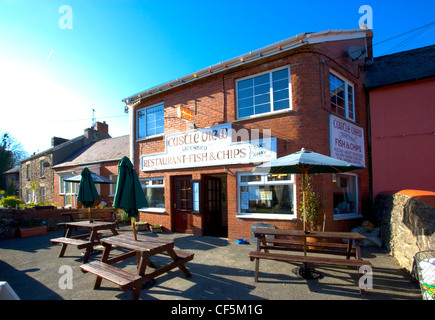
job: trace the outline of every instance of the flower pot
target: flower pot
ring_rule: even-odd
[[[162,232],[162,226],[160,225],[150,225],[150,228],[153,233],[158,233]]]
[[[148,223],[146,222],[136,222],[136,229],[139,231],[144,231],[148,229]]]
[[[35,236],[43,235],[47,234],[47,227],[45,226],[40,226],[42,227],[38,227],[24,228],[20,229],[20,237],[23,238]]]

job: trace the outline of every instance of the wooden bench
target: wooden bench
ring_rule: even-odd
[[[307,252],[337,255],[351,256],[356,257],[356,249],[353,245],[349,253],[348,251],[348,245],[343,243],[323,242],[311,242],[309,241],[306,243],[307,247]],[[293,251],[304,252],[304,242],[300,240],[288,239],[280,239],[267,239],[265,240],[268,245],[260,245],[260,249],[264,249],[267,253],[267,250],[276,250]],[[342,250],[335,250],[340,249]]]
[[[50,240],[52,244],[63,244],[63,246],[60,252],[59,257],[62,257],[66,251],[67,245],[72,245],[77,246],[78,249],[88,248],[88,247],[92,246],[92,242],[81,240],[76,238],[58,237],[60,238],[56,238],[50,239]]]
[[[327,265],[347,267],[355,267],[359,268],[362,266],[367,266],[374,267],[369,261],[363,260],[352,259],[334,258],[313,256],[297,255],[263,252],[255,251],[251,251],[248,255],[251,261],[256,260],[255,271],[255,282],[258,282],[259,266],[259,259],[266,259],[278,261],[291,262],[318,265]],[[365,293],[364,292],[361,288],[361,293]],[[359,273],[361,278],[363,274]]]
[[[89,272],[95,274],[97,277],[94,285],[94,289],[100,288],[102,279],[105,279],[114,283],[119,286],[122,291],[133,289],[133,294],[132,298],[137,299],[139,298],[142,282],[142,277],[140,276],[115,267],[100,261],[93,261],[86,264],[80,266],[83,273]]]

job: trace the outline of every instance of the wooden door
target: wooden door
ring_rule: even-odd
[[[221,178],[209,177],[205,176],[205,197],[204,201],[205,217],[204,229],[206,235],[220,235],[222,227],[222,203]]]
[[[177,232],[184,233],[192,226],[189,226],[189,218],[192,211],[192,184],[190,176],[183,176],[179,177],[174,177],[172,183],[173,187],[172,196],[172,213],[174,225],[174,231]]]

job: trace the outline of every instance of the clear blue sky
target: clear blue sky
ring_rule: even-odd
[[[211,1],[73,0],[0,0],[0,132],[8,131],[31,153],[48,149],[52,136],[71,138],[81,135],[84,129],[91,126],[92,108],[98,121],[107,121],[112,137],[128,134],[128,118],[125,114],[122,99],[146,89],[303,32],[313,32],[331,29],[357,29],[361,15],[358,11],[361,5],[371,5],[373,13],[374,56],[435,44],[435,26],[424,32],[412,32],[383,43],[378,43],[435,21],[435,1],[362,0],[332,1],[259,1],[255,0]],[[65,22],[67,12],[58,10],[63,5],[69,5],[72,10],[72,29],[59,28],[59,20]],[[395,46],[407,40],[406,45],[395,48]]]

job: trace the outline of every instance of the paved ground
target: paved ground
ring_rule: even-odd
[[[317,300],[421,300],[419,285],[411,279],[384,250],[379,248],[362,248],[363,258],[371,261],[374,266],[373,275],[373,288],[364,297],[359,294],[357,270],[344,268],[317,267],[324,274],[323,278],[315,280],[306,280],[292,275],[292,271],[296,266],[288,263],[269,261],[260,261],[260,282],[254,283],[254,264],[248,257],[248,252],[255,249],[253,245],[241,245],[223,238],[196,236],[172,233],[152,234],[148,232],[139,232],[152,236],[174,239],[176,248],[194,252],[196,257],[186,265],[193,276],[186,279],[179,269],[175,269],[157,278],[156,284],[142,291],[140,296],[142,300]],[[62,236],[62,231],[56,231],[44,236],[0,240],[0,281],[7,281],[22,300],[129,300],[132,292],[122,292],[116,285],[104,280],[100,289],[93,290],[94,274],[82,274],[79,267],[82,263],[81,251],[72,246],[68,247],[65,257],[59,258],[60,245],[52,245],[48,239]],[[70,266],[73,273],[73,289],[61,289],[65,273],[60,272],[63,266]],[[117,265],[135,273],[135,257]],[[166,257],[157,257],[153,260],[157,265],[165,262]],[[122,231],[131,232],[130,226],[122,226]],[[91,259],[99,259],[101,255],[96,255]]]

